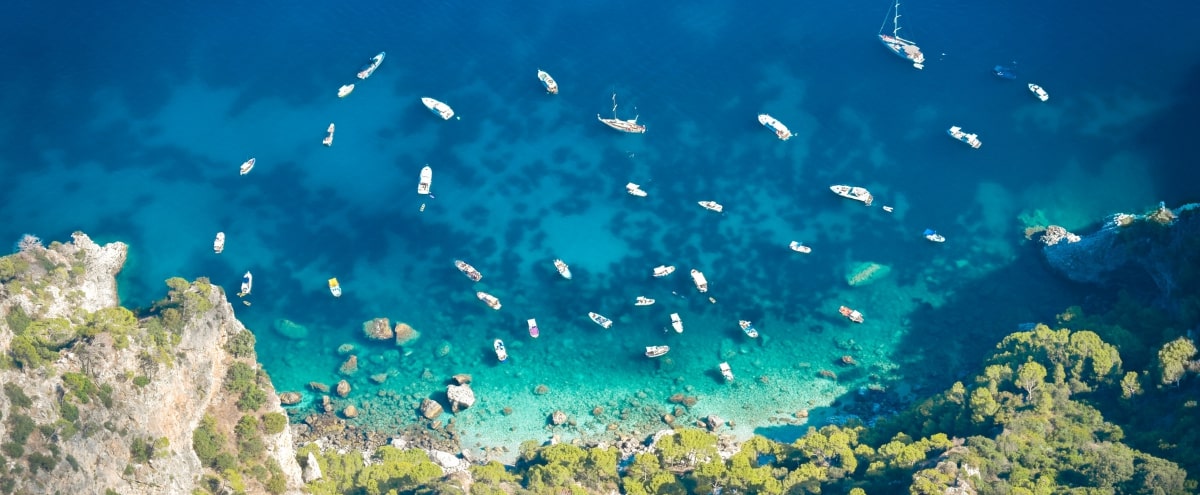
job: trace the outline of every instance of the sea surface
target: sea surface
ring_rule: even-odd
[[[521,441],[653,432],[670,412],[683,425],[716,413],[740,432],[794,438],[807,411],[809,424],[880,413],[964,376],[1002,336],[1094,295],[1051,274],[1023,234],[1025,227],[1054,223],[1085,233],[1108,214],[1197,200],[1192,131],[1200,104],[1200,3],[913,1],[901,5],[901,34],[921,45],[928,59],[923,71],[892,55],[875,38],[891,6],[887,1],[733,2],[344,2],[260,2],[119,2],[102,6],[54,1],[9,6],[0,22],[0,239],[18,240],[25,233],[65,242],[74,230],[132,246],[119,286],[126,305],[144,307],[164,295],[167,277],[207,277],[224,288],[240,319],[257,335],[259,356],[279,389],[306,392],[295,418],[309,414],[317,398],[307,383],[349,381],[360,425],[393,432],[417,423],[416,404],[428,396],[441,401],[451,374],[471,373],[478,404],[452,417],[466,448],[513,448]],[[421,336],[403,347],[365,340],[361,324],[378,316],[410,324]],[[619,134],[595,120],[612,114],[615,93],[618,115],[647,125],[645,135]],[[832,183],[867,187],[877,200],[869,207],[831,194]],[[784,122],[796,135],[782,142],[755,120],[764,111]],[[420,105],[424,95],[449,103],[459,117],[443,122]],[[984,146],[973,150],[944,133],[953,124],[979,135]],[[356,80],[357,70],[380,50],[388,55],[372,78]],[[540,67],[556,77],[562,93],[549,96],[534,75]],[[467,260],[485,275],[475,284],[453,268],[454,259]],[[416,194],[419,170],[433,167],[432,196]],[[852,286],[847,278],[870,263],[883,275]],[[700,295],[687,274],[693,267],[706,274],[711,290]],[[254,272],[254,291],[243,299],[234,295],[245,271]],[[837,313],[842,304],[864,312],[865,324],[851,324]],[[738,319],[752,320],[763,336],[750,340],[737,328]],[[496,312],[475,298],[480,290],[496,295],[504,306]],[[1051,100],[1039,103],[1025,88],[1030,81],[1046,87]],[[670,345],[670,354],[652,360],[641,355],[648,345]],[[574,425],[546,427],[554,410],[566,411]],[[1016,82],[991,75],[996,63],[1015,68]],[[591,310],[615,320],[607,331],[587,319]],[[326,288],[329,277],[338,277],[346,294],[336,300]],[[492,340],[506,341],[510,359],[498,363]],[[359,372],[342,376],[338,365],[357,355]],[[565,259],[575,277],[563,280],[551,264]],[[277,332],[281,319],[303,327],[303,335]],[[669,278],[650,277],[660,263],[679,268]],[[725,384],[716,367],[729,362],[737,379]],[[686,332],[668,331],[672,312],[680,313]],[[934,228],[948,240],[933,245],[920,234]],[[698,207],[700,199],[724,204],[721,215]],[[631,180],[649,193],[642,199],[624,193]],[[332,147],[320,145],[330,122],[337,124]],[[793,239],[813,248],[806,256],[787,249]],[[213,236],[227,235],[225,252],[213,253]],[[257,167],[240,177],[238,165],[253,156]],[[537,318],[542,335],[529,338],[528,318]],[[339,85],[358,84],[346,99],[335,96]],[[639,294],[658,300],[652,307],[634,307]]]

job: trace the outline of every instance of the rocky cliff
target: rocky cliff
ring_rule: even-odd
[[[169,280],[169,296],[138,315],[119,306],[115,278],[125,260],[127,248],[122,242],[99,246],[82,233],[75,233],[72,243],[44,246],[27,236],[17,253],[0,259],[0,380],[5,386],[0,402],[0,493],[104,493],[109,489],[122,494],[188,494],[199,488],[212,492],[299,492],[302,483],[289,429],[268,378],[258,370],[239,378],[239,386],[230,386],[236,370],[257,370],[251,335],[236,318],[222,290],[203,281]],[[202,439],[208,452],[197,455]]]
[[[1197,253],[1200,253],[1200,205],[1190,204],[1173,210],[1162,206],[1145,214],[1117,214],[1107,219],[1101,228],[1091,234],[1076,236],[1052,225],[1040,238],[1045,258],[1050,266],[1071,280],[1078,282],[1121,287],[1141,292],[1152,292],[1151,296],[1166,305],[1170,305],[1169,300],[1180,293],[1181,284],[1188,285],[1195,276]]]

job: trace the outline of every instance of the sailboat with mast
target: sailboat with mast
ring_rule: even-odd
[[[637,123],[638,115],[630,120],[623,120],[618,118],[616,112],[617,108],[616,93],[613,93],[612,99],[613,103],[613,118],[603,118],[597,113],[598,120],[608,126],[619,131],[629,133],[646,133],[646,126]]]
[[[899,0],[896,0],[895,4],[888,12],[888,14],[894,14],[891,18],[893,26],[892,35],[884,34],[888,19],[886,15],[878,35],[881,42],[891,51],[898,56],[912,62],[913,66],[918,69],[923,69],[925,58],[917,44],[913,41],[900,37],[898,33],[900,29],[899,22],[900,15],[898,9],[900,4]]]

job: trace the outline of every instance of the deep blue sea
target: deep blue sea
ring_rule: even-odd
[[[739,2],[334,2],[286,2],[119,2],[103,6],[53,1],[9,6],[0,21],[0,178],[0,239],[17,240],[24,232],[64,242],[74,230],[130,245],[130,258],[118,281],[125,304],[142,307],[163,296],[167,277],[207,277],[225,288],[241,320],[258,336],[259,357],[281,391],[348,378],[364,425],[394,430],[416,422],[415,403],[441,394],[450,375],[469,372],[480,403],[455,418],[467,446],[515,445],[516,439],[651,431],[666,411],[690,420],[717,413],[742,429],[784,437],[800,408],[818,423],[937,390],[970,371],[992,345],[1022,322],[1046,321],[1093,290],[1066,284],[1046,269],[1022,234],[1026,226],[1054,223],[1085,232],[1105,215],[1197,200],[1192,131],[1200,100],[1200,3],[911,1],[901,5],[901,34],[921,45],[928,61],[921,71],[887,52],[875,37],[891,6],[887,1]],[[361,323],[377,316],[410,324],[422,337],[405,347],[365,341]],[[602,126],[593,115],[611,115],[614,92],[623,118],[638,117],[648,133],[628,136]],[[871,208],[835,196],[827,188],[840,183],[868,187],[877,199]],[[764,111],[788,125],[796,136],[781,142],[755,120]],[[460,118],[442,122],[420,105],[423,95],[447,102]],[[946,136],[951,124],[978,134],[984,145],[976,151]],[[576,428],[544,430],[545,418],[558,408],[573,416]],[[883,274],[867,284],[849,285],[846,277],[870,262]],[[374,76],[359,82],[354,73],[380,50],[388,55]],[[485,275],[476,285],[453,269],[453,259],[467,260]],[[256,277],[247,307],[233,294],[247,269]],[[548,96],[534,75],[540,67],[556,77],[562,93]],[[433,197],[416,194],[419,170],[433,167]],[[706,273],[711,291],[699,295],[686,273],[693,267]],[[305,327],[307,335],[292,339],[274,330],[283,319]],[[856,326],[837,315],[840,304],[861,310],[867,322]],[[360,372],[347,378],[337,372],[348,353],[358,356]],[[504,308],[494,312],[475,298],[477,289],[499,296]],[[738,330],[738,319],[754,320],[763,337],[751,341]],[[669,355],[653,360],[641,356],[647,345],[671,345]],[[675,392],[698,398],[683,412],[667,400]],[[574,279],[561,279],[550,262],[558,257],[570,264]],[[1025,89],[1030,81],[1045,87],[1051,99],[1042,104]],[[491,342],[505,340],[511,359],[497,364]],[[685,333],[665,332],[672,311],[682,314]],[[1015,68],[1016,82],[991,75],[996,63]],[[616,321],[608,331],[587,320],[593,310]],[[325,286],[327,278],[338,277],[346,294],[335,300]],[[924,228],[935,228],[948,239],[943,245],[923,240]],[[680,268],[667,279],[649,276],[660,263]],[[723,384],[716,366],[725,360],[738,377]],[[650,193],[645,199],[624,194],[630,180]],[[701,210],[700,199],[724,204],[723,215]],[[216,232],[228,235],[224,254],[212,253]],[[807,256],[787,250],[792,239],[814,248]],[[333,146],[320,145],[330,122],[337,124]],[[540,339],[526,334],[527,318],[539,320]],[[254,171],[239,177],[238,165],[255,156]],[[658,299],[651,307],[633,307],[638,294]],[[354,82],[355,92],[339,100],[337,87]]]

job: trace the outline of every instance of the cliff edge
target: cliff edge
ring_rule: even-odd
[[[0,402],[0,493],[56,493],[187,494],[195,492],[298,493],[303,485],[287,421],[268,378],[257,365],[252,336],[236,318],[222,290],[203,279],[190,283],[182,279],[168,279],[169,294],[139,315],[119,306],[115,277],[126,259],[127,246],[120,242],[99,246],[84,234],[75,233],[72,242],[43,247],[38,239],[26,235],[17,253],[0,259],[0,382],[5,390]]]

